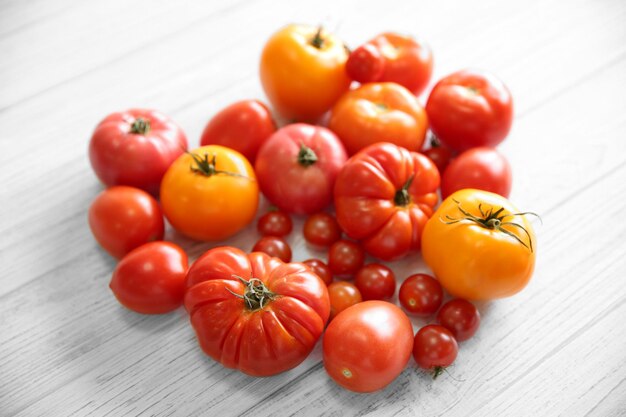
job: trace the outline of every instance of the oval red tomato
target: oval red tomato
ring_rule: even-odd
[[[443,298],[443,290],[439,282],[429,275],[420,273],[409,276],[402,284],[399,291],[399,301],[403,308],[410,313],[420,316],[428,316],[433,314],[440,308]]]
[[[322,212],[311,215],[307,218],[303,227],[303,233],[305,240],[313,245],[320,246],[329,246],[341,239],[341,229],[335,217],[329,213]]]
[[[257,229],[263,236],[273,236],[282,237],[291,233],[293,226],[291,218],[287,213],[280,211],[274,210],[268,212],[259,218],[257,222]]]
[[[461,342],[469,339],[475,334],[479,327],[480,323],[480,313],[473,304],[466,300],[457,298],[450,301],[443,305],[437,316],[437,320],[441,325],[449,330],[454,336],[457,341]]]
[[[379,50],[372,44],[367,43],[360,46],[350,53],[346,66],[346,70],[349,76],[354,80],[360,83],[376,82],[380,80],[385,68],[385,59]]]
[[[382,300],[389,299],[394,295],[396,284],[395,275],[391,269],[381,264],[375,263],[371,263],[360,268],[356,273],[354,283],[359,290],[364,300]]]
[[[413,355],[416,362],[420,368],[430,371],[435,379],[442,373],[444,369],[452,364],[456,358],[458,353],[458,345],[453,335],[449,330],[442,326],[436,325],[427,325],[419,330],[415,336],[413,350]]]
[[[331,284],[333,280],[332,272],[326,263],[318,259],[309,259],[303,262],[304,264],[311,268],[313,272],[317,274],[327,286]]]
[[[365,255],[364,251],[358,243],[347,240],[339,240],[329,247],[328,258],[328,264],[334,276],[346,279],[352,278],[355,273],[363,266],[365,259]]]
[[[253,252],[262,252],[267,254],[270,256],[275,257],[280,259],[284,262],[290,262],[292,258],[292,252],[290,247],[287,242],[283,239],[279,237],[273,236],[264,236],[256,243],[252,249]]]

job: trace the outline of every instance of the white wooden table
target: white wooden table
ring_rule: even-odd
[[[259,0],[231,2],[156,1],[0,0],[0,416],[253,415],[301,415],[548,416],[626,416],[626,55],[626,1],[596,0],[505,2],[427,1],[307,2]],[[499,75],[513,91],[516,108],[515,128],[500,149],[514,165],[514,187],[511,199],[522,209],[541,213],[544,225],[537,224],[538,260],[535,276],[525,291],[512,298],[481,305],[483,323],[476,337],[462,344],[456,367],[436,381],[415,369],[414,361],[385,391],[359,396],[339,388],[328,378],[322,366],[320,343],[302,366],[273,378],[257,379],[225,369],[202,354],[182,309],[166,316],[152,317],[135,314],[119,306],[107,286],[115,262],[98,247],[87,228],[86,210],[102,187],[92,173],[85,150],[94,125],[109,112],[136,106],[160,109],[181,123],[194,147],[207,120],[219,109],[241,98],[264,98],[256,70],[262,46],[271,33],[288,22],[322,23],[354,46],[387,29],[418,35],[432,44],[436,62],[435,79],[464,66],[488,69]],[[300,218],[291,239],[297,261],[310,255],[299,234]],[[400,278],[424,266],[415,258],[392,266]],[[227,243],[249,249],[258,235],[248,230]],[[177,240],[194,259],[210,245]]]

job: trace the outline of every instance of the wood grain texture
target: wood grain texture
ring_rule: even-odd
[[[626,416],[626,259],[626,224],[622,219],[626,201],[626,3],[618,0],[537,1],[509,3],[488,0],[479,4],[469,2],[349,1],[296,2],[259,0],[233,2],[108,1],[104,2],[0,0],[0,363],[0,416],[275,415],[609,416]],[[432,45],[436,61],[434,80],[460,67],[488,68],[503,78],[514,94],[516,109],[514,128],[501,149],[514,166],[513,200],[521,208],[542,213],[543,225],[536,223],[539,248],[537,272],[527,289],[514,298],[479,305],[484,320],[476,337],[462,345],[458,361],[447,376],[433,382],[412,363],[392,385],[377,394],[357,395],[338,388],[323,372],[320,343],[302,366],[273,378],[255,379],[224,368],[202,355],[183,311],[160,317],[141,316],[120,308],[106,287],[115,262],[96,246],[86,224],[86,210],[101,188],[91,171],[85,152],[93,126],[110,111],[136,106],[159,108],[183,125],[193,146],[198,144],[200,132],[212,114],[237,99],[263,96],[256,72],[262,44],[274,30],[292,21],[327,25],[353,46],[381,31],[393,29],[419,35]],[[412,272],[426,270],[419,256],[390,265],[400,279]],[[296,260],[324,254],[308,248],[298,232],[289,237]],[[212,245],[191,242],[168,230],[167,235],[196,257]],[[258,235],[249,229],[227,242],[249,250]],[[301,230],[302,219],[296,219],[295,231]],[[426,322],[414,319],[415,329]]]

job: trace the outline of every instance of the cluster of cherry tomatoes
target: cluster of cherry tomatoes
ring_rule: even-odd
[[[224,365],[257,376],[272,375],[295,367],[307,357],[324,331],[324,364],[329,375],[341,386],[357,392],[371,392],[387,386],[404,369],[412,353],[418,365],[437,376],[457,358],[457,342],[469,339],[479,327],[480,315],[470,300],[486,300],[509,296],[523,289],[533,273],[536,241],[528,219],[506,199],[512,182],[509,164],[494,147],[507,136],[512,122],[512,100],[509,91],[496,77],[481,71],[459,71],[440,80],[433,88],[424,109],[416,98],[429,84],[433,63],[429,46],[410,37],[384,32],[350,52],[339,39],[321,28],[291,24],[275,33],[264,46],[260,66],[261,82],[274,111],[289,124],[278,128],[269,107],[257,100],[244,100],[226,107],[208,122],[197,149],[190,150],[183,130],[168,117],[156,111],[135,109],[110,115],[95,128],[88,152],[95,173],[108,188],[96,197],[89,210],[89,224],[98,243],[119,261],[109,286],[121,304],[134,311],[147,314],[163,314],[184,305],[203,351]],[[164,241],[165,218],[176,231],[198,241],[220,242],[247,227],[255,219],[261,193],[277,208],[258,217],[257,228],[262,237],[249,253],[227,245],[210,249],[189,266],[186,253],[174,243]],[[398,298],[402,309],[389,302],[396,290],[396,276],[390,267],[378,262],[366,263],[367,255],[388,262],[417,254],[420,249],[434,276],[416,272],[402,281]],[[290,214],[307,216],[302,233],[309,244],[328,249],[328,258],[292,262],[292,250],[284,239],[294,229]],[[407,314],[424,317],[436,315],[437,322],[414,333]],[[445,290],[455,297],[441,307]],[[432,143],[424,145],[429,130]]]

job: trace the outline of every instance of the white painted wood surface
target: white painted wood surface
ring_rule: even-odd
[[[585,416],[626,416],[626,136],[626,1],[596,0],[508,2],[489,0],[479,3],[461,1],[321,1],[307,2],[258,0],[225,2],[0,0],[0,416],[264,415]],[[462,344],[457,364],[437,381],[416,370],[413,362],[386,390],[370,395],[355,395],[336,386],[323,371],[320,344],[300,367],[276,377],[255,379],[221,367],[201,353],[182,309],[167,316],[147,317],[123,310],[108,290],[108,282],[115,262],[96,246],[86,224],[86,210],[101,188],[91,171],[85,150],[94,125],[109,112],[139,105],[164,110],[183,126],[194,146],[205,123],[217,110],[238,99],[263,97],[256,70],[262,45],[273,31],[290,22],[323,23],[353,46],[384,30],[406,31],[429,41],[435,53],[435,79],[463,66],[491,69],[507,83],[515,96],[516,114],[513,131],[501,148],[514,167],[514,187],[511,199],[522,209],[541,213],[544,225],[536,225],[539,264],[527,290],[512,298],[481,305],[484,322],[476,337]],[[391,265],[400,278],[425,266],[416,258]],[[182,239],[169,231],[167,236],[176,240],[195,258],[210,246]],[[298,261],[313,254],[296,231],[290,238]],[[251,229],[227,242],[249,250],[257,236]]]

